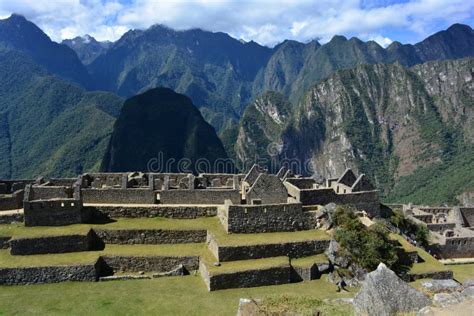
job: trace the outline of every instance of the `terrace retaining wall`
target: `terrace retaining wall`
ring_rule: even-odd
[[[5,285],[36,284],[39,283],[55,283],[67,281],[97,281],[102,272],[103,267],[103,263],[100,258],[96,263],[81,265],[43,266],[45,267],[26,267],[4,268],[0,268],[0,284]]]
[[[194,219],[200,217],[217,216],[217,206],[169,206],[155,205],[147,207],[137,207],[97,205],[93,206],[88,206],[84,207],[84,212],[87,213],[89,218],[101,218],[105,216],[112,218],[130,218],[153,217],[181,218],[182,219]]]
[[[212,235],[208,233],[208,242],[210,250],[218,260],[224,262],[237,260],[256,259],[283,256],[287,256],[291,258],[299,258],[323,253],[329,246],[329,240],[298,241],[275,244],[242,245],[231,246],[219,245],[218,243]]]
[[[218,290],[234,288],[242,288],[262,286],[273,285],[286,284],[291,282],[291,266],[285,266],[273,267],[262,269],[250,270],[230,273],[216,274],[214,275],[210,274],[204,263],[201,263],[199,268],[201,276],[206,284],[209,291],[213,291]]]
[[[90,230],[88,233],[83,235],[79,234],[71,235],[49,236],[36,237],[16,238],[10,240],[10,253],[13,255],[31,255],[38,254],[61,253],[87,251],[92,250],[103,249],[103,243],[98,238],[94,231]]]
[[[121,271],[134,272],[144,271],[151,272],[167,272],[172,270],[181,264],[189,271],[198,270],[199,268],[199,256],[104,256],[103,259],[110,268],[115,272]]]
[[[107,244],[169,244],[192,243],[202,243],[206,242],[207,230],[170,230],[148,229],[94,229],[95,232],[102,241]]]

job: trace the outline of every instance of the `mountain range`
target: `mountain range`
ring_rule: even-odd
[[[55,43],[35,25],[18,14],[0,21],[0,126],[0,177],[30,177],[38,175],[68,176],[106,166],[113,133],[114,148],[127,142],[126,133],[116,130],[123,100],[157,87],[167,87],[190,98],[188,110],[193,113],[195,105],[217,132],[223,144],[213,142],[213,146],[224,147],[229,157],[236,159],[238,166],[259,156],[281,163],[285,158],[308,162],[317,178],[334,176],[348,166],[365,173],[380,187],[385,198],[392,201],[405,199],[452,203],[458,194],[474,189],[472,181],[473,160],[469,158],[473,145],[472,129],[474,32],[468,25],[455,24],[414,45],[395,42],[385,48],[372,41],[334,36],[328,43],[285,41],[271,48],[235,39],[224,33],[199,30],[176,31],[161,25],[155,25],[146,30],[130,30],[114,43],[104,43],[87,36]],[[163,94],[154,94],[153,104],[162,104]],[[468,171],[454,177],[458,170]],[[183,125],[183,131],[193,127]],[[442,186],[435,179],[443,179]]]

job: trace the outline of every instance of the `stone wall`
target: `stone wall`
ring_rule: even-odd
[[[455,223],[447,223],[437,224],[433,224],[429,223],[431,224],[427,224],[428,230],[442,234],[443,234],[443,232],[449,229],[454,229],[456,225]]]
[[[95,233],[91,230],[89,233],[82,235],[78,234],[74,235],[44,236],[40,237],[36,237],[14,238],[10,240],[10,251],[11,255],[27,255],[42,254],[59,253],[76,252],[93,250],[103,248],[103,244],[98,239]]]
[[[9,240],[12,238],[9,236],[4,236],[0,237],[0,249],[8,249],[9,247]]]
[[[165,230],[143,229],[128,229],[124,230],[116,229],[94,229],[98,237],[106,244],[170,244],[193,243],[204,243],[206,240],[207,230]]]
[[[123,184],[122,182],[123,178],[128,174],[125,173],[92,173],[83,175],[86,177],[87,181],[85,185],[94,188],[113,188],[113,187],[117,188],[121,188]]]
[[[316,184],[316,181],[312,178],[287,178],[285,181],[300,189],[313,189]]]
[[[58,186],[35,185],[31,187],[31,192],[29,200],[38,200],[59,199],[65,199],[72,198],[72,187]]]
[[[63,186],[72,187],[78,179],[79,178],[50,178],[48,182],[49,183],[54,186]]]
[[[439,254],[443,258],[463,258],[474,257],[474,237],[455,237],[451,238],[446,238],[446,243],[441,245],[437,244],[431,245],[432,252]]]
[[[86,189],[82,189],[83,203],[96,204],[154,204],[156,201],[156,193],[153,191],[148,189],[130,188],[126,189],[110,188],[101,189],[91,188]]]
[[[235,204],[241,204],[241,196],[239,190],[229,189],[200,189],[188,190],[177,189],[173,190],[164,190],[159,193],[160,204],[182,204],[189,205],[187,204],[209,205],[224,204],[224,200],[231,200]]]
[[[204,263],[201,263],[199,269],[205,283],[209,291],[213,291],[218,290],[234,288],[242,288],[262,286],[285,284],[290,283],[291,279],[291,266],[286,266],[272,267],[264,269],[259,269],[211,275]]]
[[[286,203],[283,204],[249,205],[238,205],[226,204],[218,213],[222,223],[228,233],[258,233],[271,232],[296,231],[305,229],[303,212],[301,203]]]
[[[410,273],[409,276],[409,281],[414,281],[420,279],[441,279],[439,280],[448,279],[453,279],[454,277],[453,273],[450,269],[445,271],[428,272],[426,273],[414,274]]]
[[[6,192],[2,193],[10,194],[16,192],[16,191],[25,189],[26,185],[30,184],[35,182],[35,180],[29,179],[14,179],[12,180],[0,180],[0,184],[5,188]]]
[[[474,227],[474,207],[461,207],[459,208],[463,218],[464,222],[470,227]]]
[[[337,194],[333,188],[309,189],[299,189],[290,183],[285,182],[289,195],[295,198],[296,200],[304,205],[325,205],[330,203],[343,204],[348,204],[352,205],[358,209],[366,211],[370,217],[380,217],[380,202],[377,190],[375,191],[357,192],[342,194]]]
[[[8,211],[6,212],[0,212],[0,224],[7,224],[18,223],[23,222],[24,217],[22,212],[16,211]]]
[[[25,226],[58,226],[81,223],[82,221],[82,204],[79,200],[71,199],[56,199],[58,200],[36,201],[24,201],[24,216]]]
[[[45,267],[26,267],[4,268],[0,268],[0,284],[5,285],[34,284],[41,283],[55,283],[67,281],[97,281],[101,273],[103,264],[100,258],[96,263],[81,265],[43,266]]]
[[[142,257],[134,256],[104,256],[103,259],[106,263],[108,267],[112,268],[114,272],[124,271],[131,272],[137,272],[141,271],[152,272],[167,272],[172,270],[181,264],[189,271],[198,270],[199,268],[199,256],[140,256]]]
[[[263,204],[271,204],[286,203],[288,199],[288,193],[286,187],[278,177],[274,175],[264,173],[260,173],[249,189],[245,195],[246,203],[251,204],[253,200],[259,200]]]
[[[134,206],[126,207],[128,206],[118,206],[96,205],[94,206],[88,206],[84,207],[85,216],[93,219],[106,217],[115,218],[119,218],[123,217],[128,218],[155,217],[180,218],[181,219],[192,219],[200,217],[217,216],[217,206],[171,206],[153,205],[140,207]]]
[[[291,278],[292,282],[307,281],[313,280],[317,279],[321,277],[321,273],[320,273],[317,265],[315,264],[311,264],[313,265],[305,266],[292,266],[292,271]]]
[[[283,256],[287,256],[291,258],[296,258],[310,256],[323,253],[329,247],[329,240],[298,241],[275,244],[243,245],[231,246],[219,245],[214,236],[210,233],[208,233],[208,239],[209,249],[219,261],[225,262],[228,261],[265,258]]]
[[[18,209],[22,208],[23,193],[23,189],[9,196],[0,196],[0,211],[11,210]]]

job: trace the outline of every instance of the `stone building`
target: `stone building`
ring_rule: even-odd
[[[442,258],[451,258],[474,257],[474,207],[465,207],[461,206],[451,207],[439,207],[421,206],[405,205],[403,208],[404,213],[413,221],[420,224],[426,225],[430,232],[430,251],[438,256]]]

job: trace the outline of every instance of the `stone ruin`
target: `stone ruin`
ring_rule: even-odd
[[[424,225],[430,230],[430,244],[429,249],[431,253],[439,258],[459,258],[474,257],[474,207],[461,206],[445,207],[415,206],[415,205],[402,205],[403,213],[411,220],[416,223]]]
[[[23,222],[25,226],[61,226],[82,223],[86,231],[54,235],[0,237],[0,249],[9,249],[9,255],[17,256],[84,251],[102,251],[109,244],[129,245],[140,244],[166,244],[207,243],[209,254],[203,257],[195,254],[173,256],[156,254],[148,256],[116,255],[100,255],[96,261],[86,265],[22,267],[0,267],[0,284],[20,284],[58,282],[70,280],[110,280],[114,273],[122,271],[132,272],[149,271],[158,276],[172,275],[177,271],[199,271],[209,290],[279,284],[318,278],[329,270],[330,264],[324,254],[331,240],[325,233],[294,240],[291,234],[278,242],[264,241],[253,244],[245,241],[245,236],[263,233],[295,233],[320,229],[321,204],[350,204],[370,217],[380,217],[380,203],[377,192],[364,175],[356,176],[349,169],[338,179],[329,180],[325,183],[318,183],[313,179],[294,175],[284,168],[274,175],[255,165],[249,172],[244,174],[140,173],[89,173],[72,178],[0,181],[0,224]],[[145,218],[160,217],[176,219],[216,218],[216,223],[220,228],[199,227],[187,229],[134,228],[110,229],[106,224],[124,218]],[[248,268],[238,271],[226,272],[226,262],[250,260]],[[270,260],[275,260],[261,269],[254,269],[252,260]],[[294,259],[313,256],[316,260],[300,265]],[[135,278],[121,274],[119,278]]]

